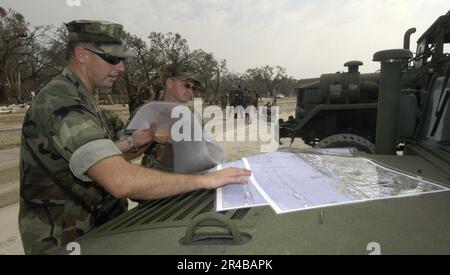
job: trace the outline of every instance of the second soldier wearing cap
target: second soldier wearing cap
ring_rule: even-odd
[[[104,21],[82,20],[65,24],[69,32],[68,60],[63,72],[48,83],[40,90],[25,116],[22,131],[20,162],[20,195],[19,228],[25,253],[30,254],[48,253],[51,249],[62,247],[99,225],[97,209],[104,209],[102,204],[109,195],[122,203],[111,203],[112,207],[123,209],[105,209],[114,213],[120,213],[126,210],[125,198],[142,199],[156,199],[204,188],[211,189],[230,183],[241,176],[248,176],[250,172],[244,169],[231,168],[204,175],[170,174],[130,164],[128,160],[134,159],[145,151],[154,136],[154,129],[140,129],[135,131],[130,140],[113,142],[108,128],[93,95],[93,91],[98,88],[111,88],[121,72],[125,71],[125,59],[133,55],[126,48],[122,41],[123,27],[119,24]]]

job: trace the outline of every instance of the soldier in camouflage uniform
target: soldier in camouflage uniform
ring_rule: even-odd
[[[125,71],[123,60],[130,55],[123,45],[121,39],[123,33],[121,25],[103,21],[71,21],[66,26],[69,32],[68,64],[62,73],[41,89],[26,114],[24,119],[20,152],[20,191],[19,228],[25,253],[30,254],[41,254],[57,247],[63,247],[73,240],[124,211],[124,198],[149,199],[166,197],[203,188],[212,189],[234,181],[241,176],[249,176],[250,172],[242,169],[229,169],[201,176],[195,175],[173,175],[133,165],[126,161],[137,157],[146,150],[154,135],[154,129],[137,129],[129,139],[113,143],[111,134],[92,94],[96,88],[111,88],[119,72]]]
[[[96,71],[92,77],[93,82],[81,81],[81,70],[88,67],[75,62],[76,57],[71,57],[69,64],[60,75],[47,84],[38,94],[25,116],[22,131],[20,158],[20,203],[19,226],[25,253],[41,253],[52,247],[64,244],[92,229],[95,223],[93,208],[108,197],[108,192],[84,174],[90,165],[106,157],[120,155],[130,150],[126,145],[116,146],[111,140],[115,135],[96,103],[94,96],[95,89],[111,87],[119,71],[123,71],[123,60],[131,54],[124,49],[119,38],[122,31],[121,25],[104,22],[74,21],[66,25],[69,31],[69,50],[74,51],[78,46],[78,61],[87,65],[89,54],[91,63],[96,58],[113,67],[103,79],[99,78],[100,71]],[[143,130],[136,134],[134,142],[143,146],[150,141],[152,134],[150,130]],[[114,205],[116,213],[123,212],[127,202],[118,200]],[[93,42],[99,42],[97,49]],[[85,159],[88,154],[90,159]]]
[[[163,101],[168,102],[172,102],[185,104],[192,99],[194,93],[201,84],[199,80],[190,72],[177,72],[166,80],[166,87]],[[141,165],[149,168],[153,168],[161,171],[172,172],[174,171],[173,154],[173,149],[171,143],[163,143],[153,142],[142,158]]]
[[[185,104],[192,99],[195,91],[201,86],[201,82],[191,72],[183,71],[176,72],[166,80],[166,86],[163,101],[168,102]],[[173,148],[171,144],[167,142],[154,141],[146,151],[141,161],[141,165],[145,167],[167,172],[174,172],[174,157]]]
[[[259,103],[258,103],[260,98],[259,95],[255,89],[252,93],[253,93],[252,98],[253,102],[252,104],[256,107],[254,108],[258,108]]]
[[[226,91],[221,97],[221,109],[224,110],[225,110],[228,102],[228,95]]]
[[[239,84],[235,93],[235,102],[234,107],[242,106],[244,108],[239,108],[236,113],[236,108],[235,111],[235,118],[240,118],[245,117],[245,101],[244,92],[241,86]]]

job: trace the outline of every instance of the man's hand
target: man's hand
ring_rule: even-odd
[[[137,130],[133,132],[132,137],[133,141],[137,146],[142,147],[152,142],[155,134],[156,132],[156,124],[151,124],[149,128],[147,129],[137,129]]]
[[[161,131],[157,131],[159,132],[156,132],[153,139],[155,142],[163,144],[170,143],[172,142],[171,137],[169,132]]]
[[[227,168],[222,170],[210,173],[203,176],[204,177],[203,188],[208,189],[213,189],[218,188],[227,184],[236,183],[248,183],[251,172],[250,170],[238,168]]]

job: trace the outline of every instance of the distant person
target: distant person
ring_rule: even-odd
[[[221,97],[220,99],[221,107],[222,110],[225,110],[228,102],[228,94],[226,91]]]
[[[56,247],[65,248],[66,244],[85,234],[94,228],[116,217],[126,210],[126,198],[139,199],[144,200],[162,198],[199,189],[213,189],[232,182],[247,182],[240,176],[249,176],[251,171],[235,168],[227,169],[203,175],[171,174],[130,164],[128,161],[142,154],[153,140],[155,129],[138,129],[129,138],[114,143],[111,139],[111,134],[93,96],[95,88],[111,88],[121,72],[125,70],[124,60],[133,55],[123,46],[121,38],[123,34],[122,25],[104,21],[81,20],[67,23],[68,35],[68,63],[61,74],[56,77],[40,90],[25,116],[22,131],[20,154],[20,192],[19,227],[25,254],[43,254]],[[189,85],[184,82],[172,81],[178,85]]]
[[[141,106],[144,104],[149,102],[154,99],[155,95],[154,94],[151,85],[147,83],[149,82],[146,80],[141,80],[138,84],[135,91],[131,92],[129,95],[129,112],[131,117],[135,113],[139,106]]]
[[[158,101],[162,100],[163,93],[164,87],[162,79],[161,81],[161,76],[158,74],[152,78],[151,85],[152,90],[154,94],[154,100]]]

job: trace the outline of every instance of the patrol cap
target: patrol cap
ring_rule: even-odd
[[[196,86],[201,87],[201,82],[192,72],[188,71],[183,71],[179,72],[176,72],[173,76],[173,77],[184,81],[188,81],[194,83]]]
[[[126,48],[122,39],[121,38],[123,34],[123,27],[121,24],[113,23],[108,21],[90,20],[75,20],[64,24],[68,30],[68,41],[92,43],[96,45],[98,49],[102,51],[103,53],[119,57],[131,57],[135,54]]]

